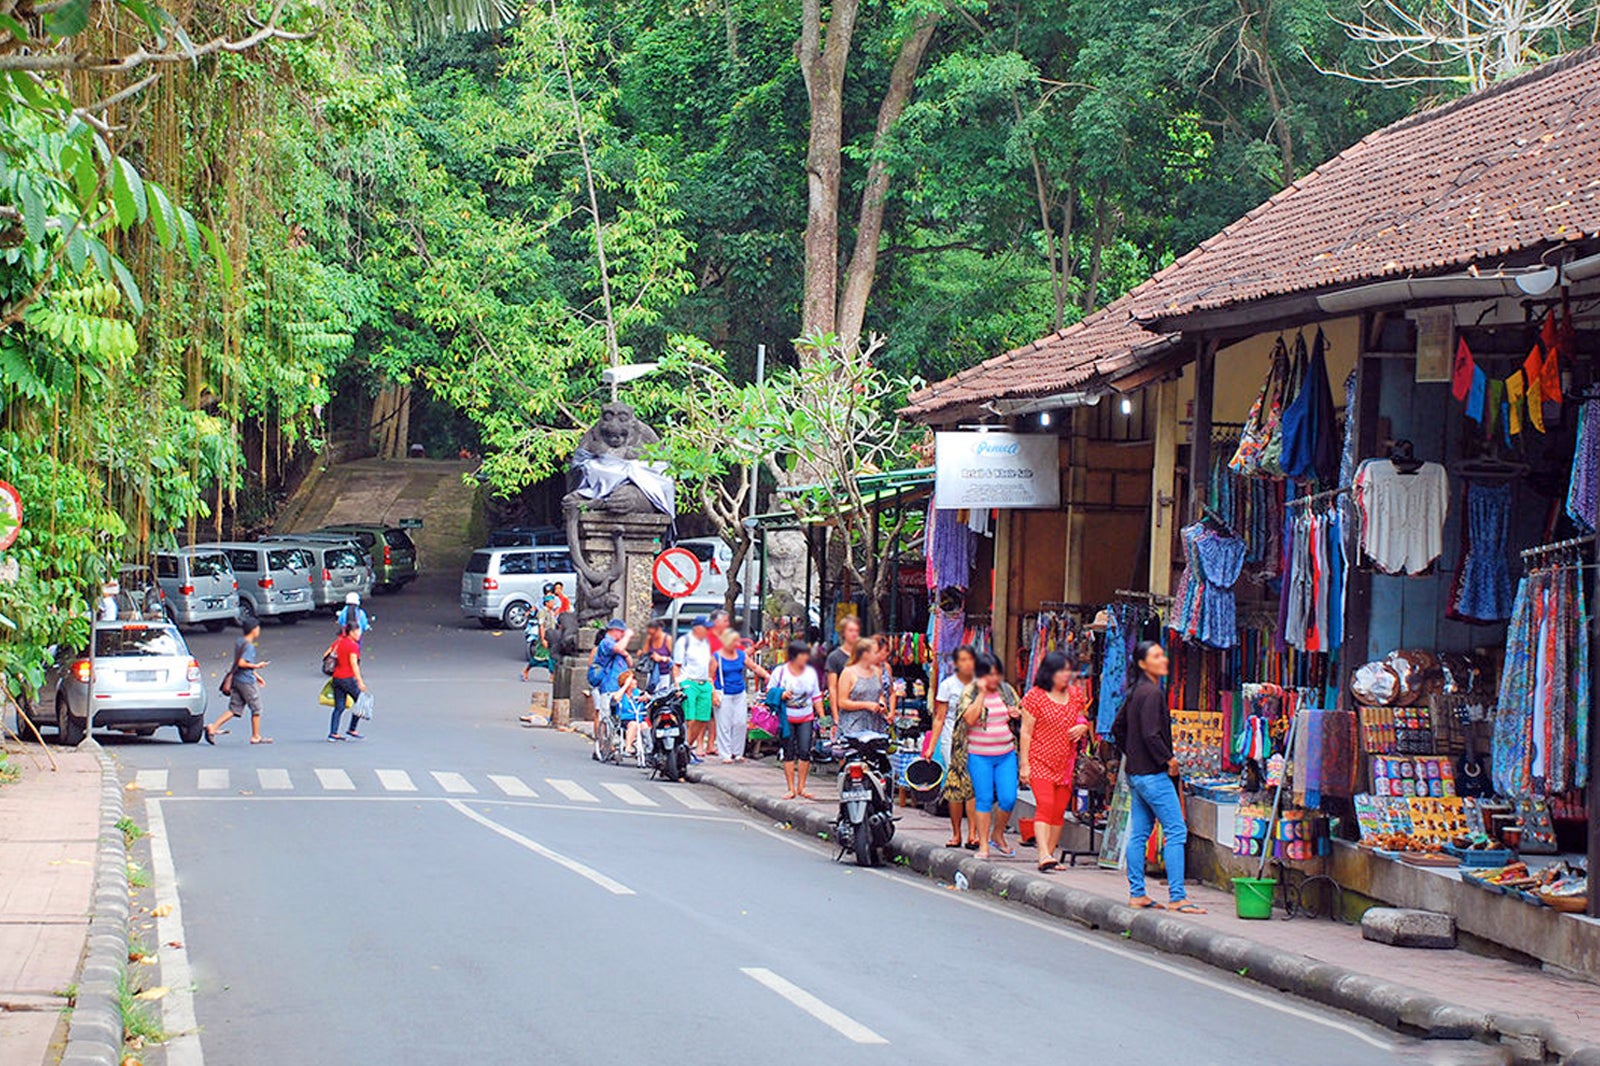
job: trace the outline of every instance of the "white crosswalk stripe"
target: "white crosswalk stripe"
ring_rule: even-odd
[[[203,768],[198,771],[197,778],[197,788],[203,790],[220,790],[229,788],[229,771],[225,769]]]
[[[351,778],[343,769],[332,768],[316,768],[314,773],[323,789],[331,791],[352,791],[356,788]]]
[[[507,796],[519,798],[537,798],[537,792],[517,777],[511,775],[489,774],[489,780]]]
[[[431,775],[445,792],[455,794],[469,794],[476,793],[477,789],[461,774],[452,772],[432,771]]]
[[[139,770],[135,778],[135,783],[139,789],[150,791],[163,791],[167,789],[168,771],[164,770]]]
[[[641,807],[655,807],[659,805],[631,785],[619,783],[603,782],[601,786],[626,804]]]
[[[662,791],[669,797],[687,808],[700,811],[712,811],[717,809],[716,805],[701,796],[696,790],[684,785],[676,786],[663,786]]]
[[[287,769],[277,769],[263,768],[258,770],[257,774],[260,786],[264,790],[290,790],[294,787]]]
[[[598,797],[574,781],[567,779],[546,779],[547,783],[565,798],[574,802],[596,803],[600,802]]]
[[[374,772],[383,788],[388,791],[414,792],[418,789],[407,771],[392,769],[379,769]]]

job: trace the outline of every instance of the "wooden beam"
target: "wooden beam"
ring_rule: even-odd
[[[1372,572],[1359,566],[1359,556],[1350,564],[1343,643],[1340,651],[1338,704],[1341,709],[1353,709],[1349,683],[1354,671],[1367,660],[1372,608]],[[1383,361],[1368,354],[1372,341],[1372,314],[1368,313],[1362,316],[1356,365],[1358,377],[1355,411],[1346,415],[1357,419],[1355,426],[1358,461],[1378,454],[1379,399]]]
[[[991,624],[996,656],[1002,664],[1009,661],[1011,637],[1011,625],[1009,613],[1010,599],[1012,539],[1012,525],[1019,514],[1016,510],[1002,509],[997,512],[995,535]]]
[[[1163,381],[1154,386],[1154,451],[1150,492],[1149,531],[1150,549],[1147,587],[1149,591],[1162,594],[1171,594],[1173,523],[1177,513],[1175,472],[1178,426],[1178,383],[1171,381]]]
[[[1215,341],[1205,336],[1196,340],[1197,347],[1195,364],[1196,374],[1194,395],[1193,430],[1189,461],[1189,509],[1185,520],[1191,521],[1199,515],[1211,462],[1211,440],[1215,385],[1215,359],[1217,348]]]

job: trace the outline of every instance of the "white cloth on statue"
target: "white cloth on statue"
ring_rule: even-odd
[[[599,499],[609,495],[622,484],[630,481],[637,486],[654,507],[671,517],[675,517],[674,483],[663,471],[665,466],[611,455],[597,455],[581,448],[574,451],[571,464],[581,475],[580,485],[573,491],[580,497]]]

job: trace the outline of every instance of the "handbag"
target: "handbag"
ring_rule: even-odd
[[[1285,412],[1299,396],[1305,374],[1306,350],[1303,334],[1298,334],[1295,341],[1293,359],[1285,361],[1286,370],[1276,401],[1269,409],[1267,426],[1269,435],[1261,454],[1259,472],[1264,477],[1283,477],[1285,472],[1283,463]],[[1274,360],[1276,366],[1278,355],[1275,347]]]
[[[1273,348],[1268,375],[1250,410],[1240,436],[1240,442],[1228,465],[1235,475],[1250,477],[1263,476],[1262,463],[1266,447],[1272,440],[1282,409],[1284,384],[1288,374],[1288,353],[1281,336]]]
[[[1084,790],[1092,794],[1104,794],[1110,782],[1110,778],[1105,766],[1101,741],[1090,739],[1079,754],[1074,766],[1072,784],[1075,790]]]
[[[219,691],[222,695],[231,696],[235,671],[236,668],[230,670],[224,674],[219,684]]]
[[[323,675],[331,677],[337,668],[337,657],[331,645],[325,652],[321,662],[321,668]]]

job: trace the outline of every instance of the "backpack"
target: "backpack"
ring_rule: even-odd
[[[607,671],[614,661],[616,656],[615,650],[605,663],[601,664],[601,646],[597,644],[591,658],[586,675],[587,681],[591,688],[598,689],[602,683]]]

